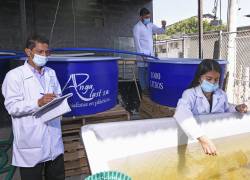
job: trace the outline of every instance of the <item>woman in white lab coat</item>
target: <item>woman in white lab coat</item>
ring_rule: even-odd
[[[229,104],[226,93],[221,89],[219,87],[219,82],[221,74],[221,67],[217,61],[208,59],[204,59],[199,65],[196,72],[194,79],[191,84],[191,87],[183,92],[182,97],[179,99],[174,117],[179,125],[189,138],[196,139],[199,141],[205,153],[209,155],[216,155],[216,148],[212,141],[207,138],[204,133],[195,120],[194,115],[208,114],[211,113],[237,112],[247,112],[247,105],[243,104],[237,106]]]

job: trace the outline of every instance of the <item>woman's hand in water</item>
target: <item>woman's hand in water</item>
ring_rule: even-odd
[[[207,138],[208,137],[202,136],[198,138],[198,140],[200,143],[202,147],[205,154],[212,155],[214,156],[217,155],[217,151],[215,146],[212,141]]]
[[[247,105],[243,104],[239,104],[241,105],[238,105],[235,107],[236,111],[240,112],[241,113],[246,113],[248,109]]]

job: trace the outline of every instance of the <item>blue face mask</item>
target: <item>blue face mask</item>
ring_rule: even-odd
[[[214,84],[207,81],[208,80],[203,80],[201,84],[201,87],[204,92],[210,93],[214,92],[219,88],[219,84],[217,83]]]
[[[150,23],[150,18],[146,18],[144,19],[143,20],[143,24],[147,25],[148,24]]]
[[[40,67],[44,66],[47,62],[48,61],[48,57],[47,56],[43,56],[35,54],[34,55],[33,61],[36,66]]]

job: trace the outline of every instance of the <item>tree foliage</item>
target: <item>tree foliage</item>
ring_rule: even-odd
[[[198,33],[198,18],[196,17],[192,17],[185,20],[181,21],[169,26],[166,31],[166,35],[169,36],[180,34],[189,34]],[[215,26],[211,25],[209,21],[207,20],[203,20],[203,31],[205,32],[214,31],[223,30],[227,27],[225,25]]]

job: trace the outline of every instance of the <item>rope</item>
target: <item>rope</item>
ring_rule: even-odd
[[[74,47],[76,47],[76,22],[75,7],[74,0],[72,0],[72,7],[73,21],[73,30],[74,28],[73,33],[74,31],[73,36]]]
[[[51,43],[53,36],[54,27],[56,22],[58,10],[59,10],[60,2],[60,0],[58,0],[56,11],[54,17],[54,19],[51,30],[50,35],[49,43],[51,44]]]

